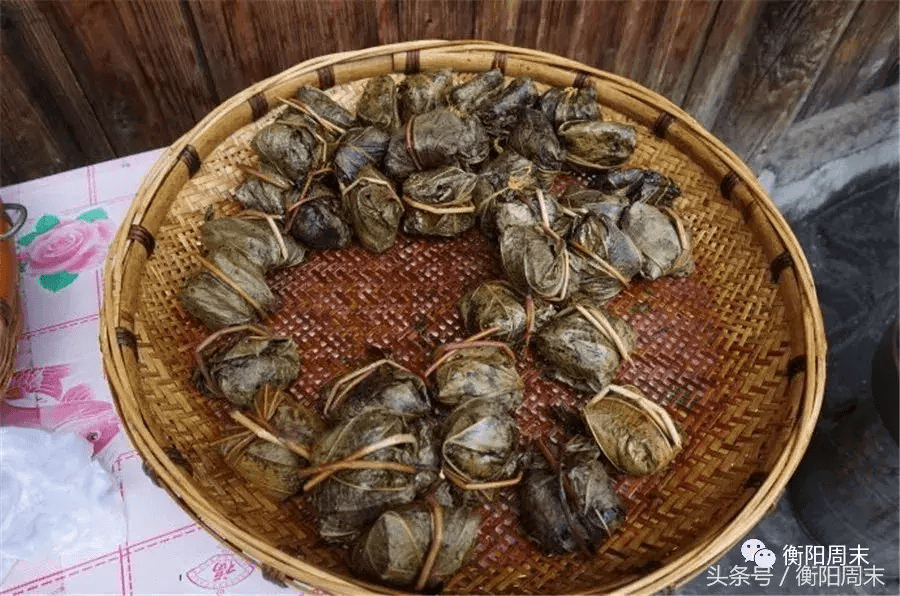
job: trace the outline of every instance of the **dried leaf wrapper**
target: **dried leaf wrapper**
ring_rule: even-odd
[[[381,128],[387,131],[391,131],[399,127],[401,123],[398,107],[397,86],[393,79],[390,75],[380,75],[369,79],[358,102],[356,114],[358,120],[363,123]]]
[[[451,578],[468,559],[476,543],[481,515],[471,507],[438,505],[439,511],[423,503],[414,503],[403,507],[384,512],[353,546],[350,556],[350,567],[357,575],[398,587],[410,587],[420,581],[423,588],[433,588]],[[433,549],[435,554],[426,573],[427,577],[423,577],[423,568],[427,565],[428,555]],[[436,514],[441,516],[439,521],[435,519]]]
[[[596,89],[592,87],[580,88],[568,87],[564,88],[552,87],[541,96],[540,103],[540,110],[556,128],[567,122],[577,120],[596,120],[600,118],[600,110],[597,101]]]
[[[257,395],[264,386],[283,390],[296,380],[300,372],[300,357],[295,343],[291,338],[274,336],[250,336],[242,339],[226,351],[214,353],[204,360],[208,375],[195,373],[195,382],[202,391],[208,394],[221,396],[240,408],[247,408],[252,405]]]
[[[529,77],[519,77],[510,82],[506,87],[496,89],[481,99],[477,104],[476,115],[482,123],[490,136],[500,139],[506,137],[519,120],[522,110],[532,105],[537,98],[537,90],[533,80]]]
[[[366,166],[360,171],[358,179],[342,190],[343,205],[359,241],[366,248],[374,252],[383,252],[394,244],[403,212],[403,205],[391,182],[377,170],[371,166]]]
[[[569,244],[576,249],[573,253],[572,264],[578,269],[579,285],[579,292],[599,303],[606,302],[620,292],[641,270],[643,262],[642,253],[625,233],[616,226],[612,219],[601,213],[589,212],[576,223],[569,239]]]
[[[308,487],[325,466],[346,460],[350,456],[394,439],[394,443],[386,447],[376,449],[354,460],[364,466],[375,463],[373,467],[338,469],[310,488],[316,513],[318,533],[326,542],[347,544],[352,541],[387,508],[411,502],[415,495],[414,468],[410,465],[415,463],[417,451],[414,437],[401,417],[384,410],[374,410],[342,422],[324,434],[312,449],[311,460],[315,467],[311,469],[312,478],[304,485]],[[380,463],[407,466],[411,472],[376,466]]]
[[[352,114],[322,91],[314,87],[305,85],[298,90],[296,97],[297,102],[306,107],[310,111],[312,116],[316,117],[325,128],[330,124],[345,131],[354,125],[355,120]],[[322,124],[321,120],[327,122]]]
[[[446,420],[442,453],[445,468],[469,483],[482,483],[510,478],[515,474],[519,461],[518,442],[519,432],[517,424],[502,404],[490,399],[474,398],[465,401],[452,411]]]
[[[490,281],[484,283],[463,297],[460,302],[460,311],[467,329],[474,334],[495,328],[493,338],[515,346],[526,342],[530,335],[550,319],[556,313],[552,306],[541,301],[525,297],[504,281]]]
[[[403,183],[403,201],[408,205],[403,223],[403,229],[405,233],[451,237],[471,228],[475,222],[475,207],[473,199],[478,181],[477,175],[453,166],[447,166],[437,169],[412,174]]]
[[[233,247],[223,247],[202,260],[202,267],[186,281],[180,293],[181,301],[187,311],[212,329],[216,329],[255,322],[262,316],[276,311],[280,303],[265,283],[262,269],[247,258],[243,252]]]
[[[390,138],[389,133],[375,126],[371,126],[363,128],[354,128],[347,131],[341,138],[334,154],[332,166],[340,184],[349,184],[358,177],[360,170],[369,165],[379,167],[385,155]]]
[[[570,121],[559,127],[559,137],[565,149],[565,160],[575,168],[598,169],[606,169],[622,165],[633,153],[636,142],[636,132],[633,126],[593,120],[591,121]]]
[[[316,126],[297,115],[288,114],[260,130],[252,139],[251,146],[263,162],[296,184],[301,183],[308,173],[323,164],[326,158],[326,139],[321,135]]]
[[[338,249],[348,245],[352,240],[353,231],[345,218],[341,203],[340,194],[322,182],[312,182],[303,203],[293,208],[290,232],[294,238],[308,247],[321,250]]]
[[[552,463],[536,454],[519,490],[521,519],[527,534],[547,555],[582,551],[590,555],[621,525],[625,517],[625,511],[615,492],[613,484],[599,460],[601,452],[588,438],[578,436],[569,441],[558,458],[549,453]]]
[[[568,309],[544,326],[535,336],[535,346],[542,357],[550,366],[550,374],[558,380],[580,391],[600,391],[611,382],[624,358],[634,350],[636,339],[635,331],[626,321],[599,308],[591,308],[590,312],[606,319],[620,339],[625,349],[625,355],[619,349],[610,334],[578,310]]]
[[[572,276],[568,252],[564,242],[548,228],[536,225],[516,225],[508,224],[503,227],[503,219],[498,216],[498,227],[501,231],[500,242],[501,259],[509,279],[513,286],[524,293],[532,293],[552,301],[564,300],[577,289],[578,280]]]
[[[407,76],[399,85],[398,100],[400,114],[402,122],[406,122],[413,116],[434,110],[447,105],[449,92],[452,87],[452,72],[448,70],[442,70],[431,73],[419,73]]]
[[[263,164],[259,171],[245,168],[248,174],[247,179],[234,191],[234,198],[240,203],[243,208],[274,215],[283,215],[293,190],[291,180],[283,177],[271,168]]]
[[[599,394],[584,407],[583,416],[600,449],[613,465],[629,474],[638,475],[652,474],[666,467],[682,449],[682,435],[666,410],[648,399],[634,387],[610,386],[608,392]]]
[[[471,398],[483,398],[503,405],[510,411],[517,409],[524,399],[524,384],[516,369],[515,358],[510,356],[508,352],[493,346],[460,347],[451,353],[433,372],[435,400],[447,406],[455,406]]]
[[[448,165],[471,169],[485,160],[489,156],[490,144],[489,137],[476,117],[465,116],[451,108],[442,108],[411,117],[402,128],[392,135],[384,163],[388,176],[397,181],[405,180],[412,173]]]
[[[498,68],[477,75],[468,81],[453,88],[449,94],[449,103],[465,113],[474,113],[482,100],[488,99],[491,92],[502,87],[504,80],[504,75]]]
[[[563,153],[560,141],[552,124],[542,112],[532,109],[524,109],[518,122],[511,132],[508,139],[508,147],[533,162],[539,167],[545,170],[560,170],[563,158]]]
[[[623,232],[628,235],[643,255],[642,274],[648,279],[653,280],[665,275],[685,276],[694,270],[694,262],[691,253],[691,243],[689,233],[677,215],[670,211],[666,213],[655,207],[642,203],[635,203],[628,208],[623,215],[621,222]]]
[[[672,179],[655,170],[634,168],[625,168],[604,172],[591,180],[591,186],[605,192],[614,193],[619,196],[626,198],[629,202],[642,202],[650,205],[671,207],[681,194],[681,189]]]
[[[324,393],[325,403],[325,416],[332,420],[347,420],[370,410],[384,409],[406,418],[415,418],[431,413],[431,408],[425,383],[422,378],[390,360],[380,360],[344,375],[330,384]]]
[[[235,217],[213,219],[204,223],[201,232],[203,244],[207,252],[214,253],[228,247],[234,248],[240,251],[252,262],[264,271],[274,268],[291,266],[301,263],[305,256],[305,250],[292,239],[283,235],[273,221],[262,218],[248,219],[239,216]]]
[[[230,468],[243,478],[254,485],[270,498],[276,501],[283,501],[298,493],[303,486],[295,471],[302,463],[302,459],[296,454],[280,446],[261,439],[255,439],[237,453],[230,453],[231,446],[227,443],[220,445],[220,449]]]

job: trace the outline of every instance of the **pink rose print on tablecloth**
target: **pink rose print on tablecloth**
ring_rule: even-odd
[[[45,367],[26,369],[14,372],[6,396],[7,400],[23,399],[30,394],[40,394],[59,400],[63,394],[62,380],[72,372],[72,367],[65,365],[54,365]]]
[[[40,285],[49,291],[58,292],[75,281],[79,273],[95,269],[103,264],[111,240],[115,232],[115,226],[103,209],[97,208],[83,213],[73,220],[62,223],[55,215],[44,215],[36,222],[34,230],[18,239],[20,246],[24,247],[20,252],[20,266],[31,275],[39,278]]]
[[[112,404],[97,398],[88,383],[76,383],[62,392],[62,383],[73,369],[64,365],[29,370],[19,377],[22,390],[56,398],[37,406],[9,400],[0,400],[0,425],[42,428],[52,431],[69,431],[77,433],[91,443],[95,455],[101,452],[119,432],[120,426],[118,417]]]

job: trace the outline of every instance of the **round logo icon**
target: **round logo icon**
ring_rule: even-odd
[[[755,556],[758,551],[766,548],[764,543],[760,540],[753,538],[744,541],[741,547],[741,552],[746,562],[751,562],[755,561]]]
[[[776,555],[772,550],[765,548],[757,550],[754,556],[754,561],[757,566],[764,568],[771,568],[775,563],[777,559]]]

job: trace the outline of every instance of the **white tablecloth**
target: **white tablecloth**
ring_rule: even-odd
[[[16,237],[24,305],[24,327],[19,341],[16,368],[9,393],[11,400],[0,402],[0,424],[73,430],[93,442],[95,458],[116,477],[126,510],[127,540],[108,552],[92,553],[70,561],[55,556],[39,562],[18,562],[0,582],[0,595],[27,594],[283,594],[296,592],[280,589],[262,578],[260,571],[222,546],[191,520],[166,493],[152,484],[142,470],[141,461],[120,426],[103,373],[98,343],[98,316],[102,295],[102,266],[110,240],[122,220],[143,177],[162,151],[151,151],[0,189],[1,200],[26,205],[29,214],[25,226]]]

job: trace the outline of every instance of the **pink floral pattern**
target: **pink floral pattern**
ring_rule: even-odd
[[[53,227],[45,233],[37,237],[27,251],[25,260],[30,268],[32,274],[38,276],[62,272],[77,273],[98,267],[102,264],[109,243],[115,231],[115,225],[108,219],[99,219],[91,222],[77,219]]]

